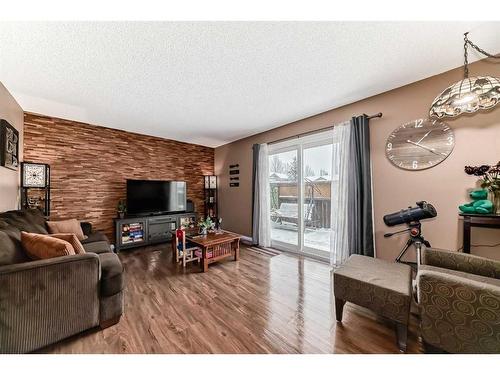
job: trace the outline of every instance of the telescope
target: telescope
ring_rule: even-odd
[[[432,218],[437,216],[437,211],[433,205],[428,203],[425,201],[416,202],[416,207],[409,207],[393,213],[385,215],[383,218],[385,224],[390,227],[402,224],[406,224],[409,228],[402,230],[384,234],[384,237],[390,237],[396,234],[405,232],[409,232],[410,237],[397,257],[395,262],[409,263],[401,261],[403,256],[412,244],[417,249],[417,267],[420,262],[420,256],[422,244],[429,248],[431,246],[429,242],[423,238],[420,220]]]
[[[416,207],[408,207],[407,209],[403,209],[397,212],[385,215],[383,218],[384,222],[387,226],[393,226],[403,224],[408,224],[412,222],[417,222],[421,220],[432,218],[437,216],[437,212],[434,206],[430,204],[425,201],[416,202]]]

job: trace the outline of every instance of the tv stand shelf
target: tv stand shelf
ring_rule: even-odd
[[[180,213],[161,215],[133,217],[128,217],[121,219],[115,219],[115,246],[117,251],[124,249],[139,247],[171,241],[172,237],[171,231],[192,221],[196,222],[196,213],[192,212]]]

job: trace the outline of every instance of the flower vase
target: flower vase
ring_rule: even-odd
[[[492,192],[493,198],[493,214],[500,215],[500,190],[496,190]]]
[[[208,232],[206,227],[200,227],[200,234],[203,235],[207,235],[207,231]]]

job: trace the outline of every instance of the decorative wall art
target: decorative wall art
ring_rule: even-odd
[[[230,184],[229,183],[230,187],[239,187],[239,164],[233,164],[229,166]]]
[[[19,165],[19,132],[11,125],[7,121],[2,119],[0,122],[0,165],[13,170],[17,170]]]

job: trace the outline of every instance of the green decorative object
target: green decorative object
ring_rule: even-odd
[[[488,189],[492,196],[493,200],[493,208],[492,212],[496,214],[500,215],[500,161],[495,165],[465,166],[465,174],[476,176],[481,178],[479,180],[481,188]]]
[[[483,214],[491,214],[493,211],[493,203],[488,199],[488,191],[485,189],[481,189],[477,190],[473,190],[469,195],[473,201],[459,206],[460,211],[464,213]]]

